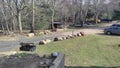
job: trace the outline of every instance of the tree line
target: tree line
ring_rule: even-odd
[[[85,20],[93,19],[96,24],[98,23],[97,19],[119,19],[119,17],[120,11],[119,13],[120,5],[120,1],[118,0],[0,0],[0,29],[3,33],[8,34],[10,34],[10,32],[14,32],[19,31],[21,34],[25,28],[30,30],[30,32],[34,32],[35,29],[44,29],[48,28],[49,24],[52,24],[52,28],[54,29],[53,22],[56,21],[60,21],[65,23],[66,24],[68,20],[72,20],[73,23],[80,23],[82,28],[83,26],[83,24],[87,21]]]

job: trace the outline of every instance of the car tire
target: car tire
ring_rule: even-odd
[[[111,35],[111,32],[109,31],[105,33],[108,35]]]
[[[30,48],[31,53],[32,52],[36,50],[36,47],[31,47],[33,48]]]
[[[29,51],[33,52],[34,50],[34,48],[31,48]]]

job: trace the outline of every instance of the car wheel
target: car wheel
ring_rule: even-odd
[[[33,47],[29,50],[33,52],[34,50],[35,52],[36,47]]]
[[[29,50],[32,52],[35,50],[32,48]]]
[[[108,35],[111,35],[111,32],[109,31],[105,33]]]

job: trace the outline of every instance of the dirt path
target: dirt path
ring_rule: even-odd
[[[113,24],[114,24],[114,22],[112,23],[101,24],[97,26],[92,26],[88,28],[78,29],[73,30],[73,31],[61,33],[63,35],[73,34],[71,33],[75,34],[73,33],[83,32],[87,35],[91,35],[102,34],[104,30],[104,28],[106,28]]]

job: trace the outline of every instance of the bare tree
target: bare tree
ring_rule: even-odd
[[[48,4],[50,5],[50,8],[52,12],[51,21],[51,26],[54,31],[54,25],[53,25],[55,13],[55,11],[57,4],[57,0],[48,0]]]
[[[119,10],[119,4],[120,0],[0,0],[0,29],[4,32],[10,33],[11,31],[16,32],[14,31],[19,30],[19,32],[22,32],[23,29],[28,29],[32,30],[29,32],[34,32],[35,28],[36,28],[35,26],[39,27],[42,25],[40,25],[41,23],[45,25],[47,25],[41,22],[47,22],[48,25],[48,22],[51,22],[52,26],[52,29],[54,29],[53,23],[56,19],[57,20],[64,22],[65,26],[67,24],[69,19],[72,19],[72,22],[75,23],[80,23],[78,24],[82,26],[80,27],[83,27],[89,14],[90,13],[92,13],[92,14],[91,18],[94,19],[95,23],[98,23],[97,19],[98,20],[100,18],[104,18],[105,15],[106,17],[106,13],[108,17],[106,18],[112,17],[114,14],[114,10]],[[30,27],[27,25],[31,25]],[[90,12],[89,11],[90,9]]]
[[[25,0],[21,0],[17,1],[19,0],[14,0],[15,5],[16,9],[17,16],[16,14],[18,25],[19,23],[19,28],[20,34],[22,32],[22,28],[21,15],[22,9],[23,11],[26,6],[25,5]]]
[[[10,19],[9,23],[11,23],[11,31],[14,31],[12,32],[16,31],[16,22],[15,17],[15,13],[14,9],[15,11],[14,2],[11,0],[6,0],[8,7],[10,11],[9,10],[10,14]]]
[[[93,0],[93,4],[94,14],[94,20],[96,24],[99,22],[97,21],[100,14],[103,9],[103,7],[105,0]]]
[[[7,26],[6,27],[7,32],[4,32],[8,34],[10,33],[10,32],[8,20],[9,18],[7,17],[9,17],[7,13],[7,9],[6,2],[5,0],[2,0],[2,5],[1,10],[4,20],[5,24],[3,24]],[[5,27],[3,26],[2,26],[3,28]]]
[[[31,29],[30,33],[34,33],[34,29],[35,21],[35,13],[34,6],[35,8],[34,1],[35,0],[32,0],[32,23],[30,24],[31,28]]]

